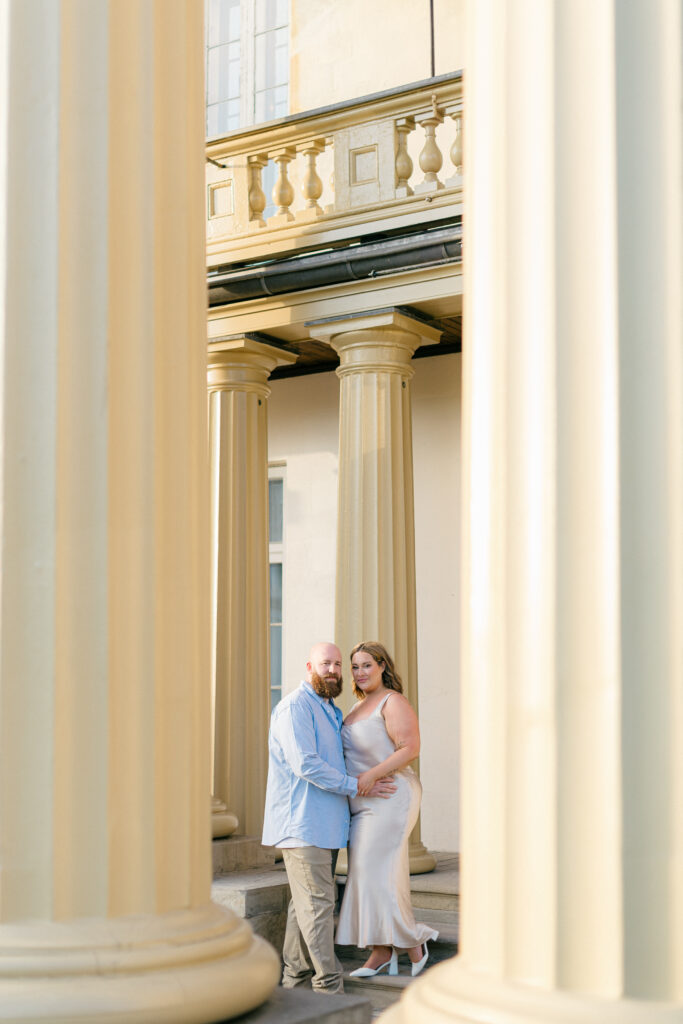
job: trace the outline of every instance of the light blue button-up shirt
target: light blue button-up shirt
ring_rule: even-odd
[[[303,844],[330,849],[343,848],[347,845],[350,815],[347,797],[357,795],[357,779],[346,774],[341,737],[342,713],[333,702],[317,695],[309,683],[303,681],[298,688],[279,702],[272,713],[269,740],[269,765],[262,844],[274,846],[286,839],[299,841]]]

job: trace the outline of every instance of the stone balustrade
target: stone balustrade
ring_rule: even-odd
[[[210,268],[241,259],[313,248],[393,228],[398,229],[442,219],[460,211],[462,178],[462,86],[460,72],[410,86],[234,132],[207,145],[207,261]]]

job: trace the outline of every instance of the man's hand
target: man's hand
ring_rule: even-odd
[[[378,797],[386,799],[391,797],[397,788],[391,776],[386,776],[373,783],[369,789],[362,794],[359,788],[359,795],[371,797]]]

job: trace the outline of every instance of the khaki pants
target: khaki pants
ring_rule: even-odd
[[[334,952],[334,919],[335,891],[334,872],[338,851],[309,846],[282,850],[291,893],[283,951],[284,967],[282,987],[291,988],[311,982],[313,989],[320,992],[343,992],[342,968]]]

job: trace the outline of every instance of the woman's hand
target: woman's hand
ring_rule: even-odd
[[[391,776],[386,774],[380,775],[375,767],[363,773],[357,779],[359,796],[389,796],[396,790],[396,786]]]

